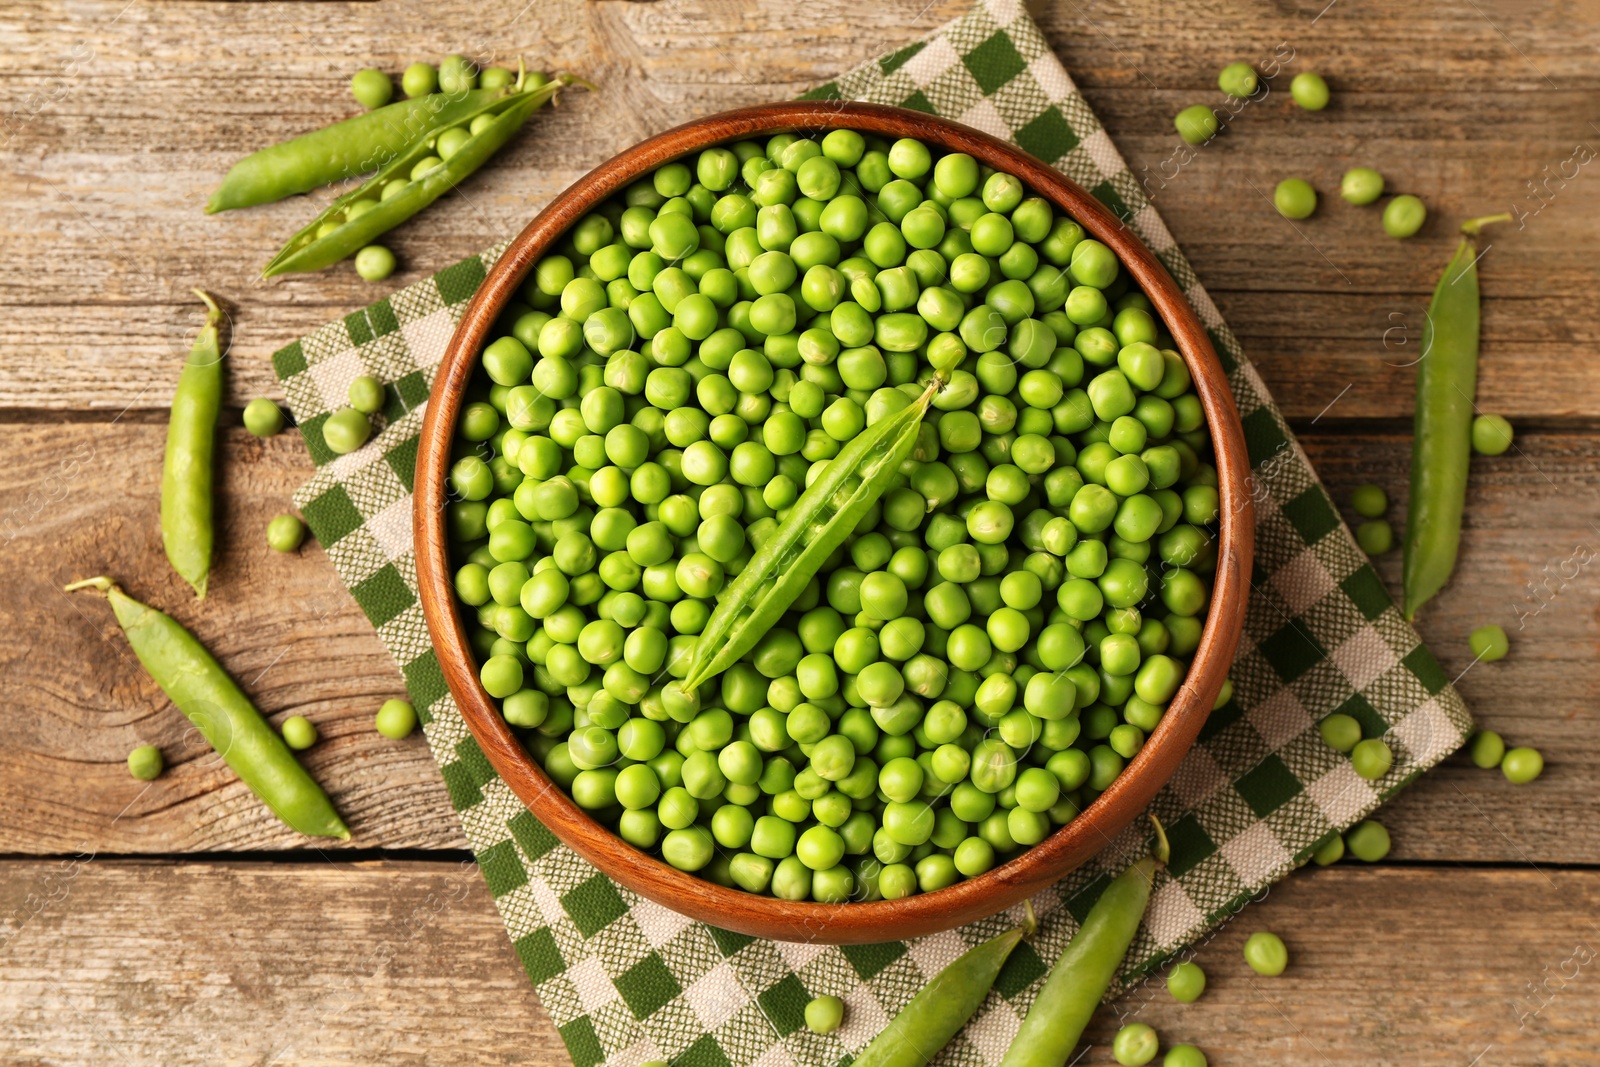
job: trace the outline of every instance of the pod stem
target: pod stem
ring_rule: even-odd
[[[1024,901],[1025,913],[1022,925],[1025,929],[1024,938],[1031,938],[1038,928],[1038,921],[1030,899]]]
[[[1151,854],[1162,867],[1166,866],[1170,861],[1170,844],[1162,824],[1156,816],[1152,814],[1148,816],[1156,835],[1156,844]]]
[[[1472,236],[1480,234],[1483,228],[1488,225],[1511,221],[1513,216],[1509,213],[1502,213],[1494,215],[1482,216],[1467,220],[1459,227],[1462,233]]]
[[[219,325],[223,314],[222,310],[213,297],[198,287],[191,290],[208,308],[208,325]]]
[[[103,593],[108,593],[116,587],[116,583],[108,577],[99,576],[68,584],[62,588],[64,592],[72,592],[87,588],[93,588]]]

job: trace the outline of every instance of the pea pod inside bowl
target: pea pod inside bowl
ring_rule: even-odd
[[[423,606],[453,694],[488,758],[547,827],[618,882],[699,919],[761,936],[846,942],[916,936],[1001,910],[1081,864],[1135,816],[1173,772],[1219,693],[1240,630],[1251,541],[1242,435],[1220,367],[1183,295],[1148,251],[1088,194],[1018,150],[966,128],[909,111],[865,105],[782,104],[728,113],[671,131],[626,151],[556,198],[507,251],[470,305],[434,385],[419,455],[416,524]],[[872,435],[905,444],[886,470]]]

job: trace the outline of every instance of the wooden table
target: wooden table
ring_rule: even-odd
[[[0,333],[0,632],[0,1060],[8,1064],[566,1064],[566,1054],[518,966],[420,736],[395,744],[371,729],[377,704],[401,693],[400,677],[316,546],[288,558],[266,551],[261,531],[311,469],[293,434],[258,442],[238,425],[244,402],[276,390],[267,355],[289,339],[515,231],[552,194],[627,143],[693,115],[788,96],[961,14],[966,0],[733,4],[719,0],[236,4],[59,0],[0,5],[6,267]],[[1213,986],[1198,1005],[1125,1000],[1170,1039],[1198,1042],[1217,1064],[1596,1064],[1600,878],[1592,782],[1597,766],[1600,387],[1594,279],[1600,267],[1594,51],[1600,4],[1453,0],[1437,3],[1054,0],[1036,14],[1259,367],[1336,500],[1371,480],[1405,501],[1413,357],[1428,294],[1451,249],[1453,220],[1502,209],[1525,217],[1495,233],[1482,265],[1485,306],[1481,404],[1519,427],[1515,452],[1475,463],[1458,578],[1428,610],[1421,630],[1483,723],[1546,753],[1549,770],[1525,788],[1454,757],[1381,813],[1396,839],[1389,861],[1299,871],[1198,951]],[[392,70],[450,51],[515,56],[583,72],[605,88],[567,97],[468,187],[392,237],[404,271],[382,286],[361,283],[347,267],[259,284],[253,271],[308,213],[304,200],[211,219],[199,207],[231,161],[248,150],[350,113],[346,79],[367,64]],[[195,739],[133,663],[102,606],[56,592],[63,581],[105,571],[194,627],[273,718],[307,714],[325,738],[305,757],[356,831],[349,848],[315,847],[284,829]],[[192,286],[218,291],[237,308],[222,467],[220,563],[203,609],[165,565],[157,529],[157,482],[169,393],[199,317]],[[1291,50],[1333,84],[1334,105],[1313,116],[1274,96],[1175,173],[1171,115],[1190,102],[1215,100],[1218,68]],[[1343,168],[1367,163],[1428,202],[1433,217],[1416,240],[1387,240],[1373,208],[1352,209],[1331,197]],[[1240,942],[1256,927],[1284,934],[1296,963],[1280,980],[1255,979],[1240,963]],[[1259,192],[1294,173],[1323,189],[1324,208],[1300,225],[1278,218]],[[1506,626],[1514,651],[1503,663],[1473,666],[1465,635],[1485,621]],[[162,745],[173,767],[149,787],[127,776],[124,755],[145,741]],[[1084,1063],[1109,1063],[1105,1023]],[[1395,587],[1398,552],[1378,562]]]

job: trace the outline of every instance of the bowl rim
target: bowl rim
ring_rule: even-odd
[[[1097,855],[1155,798],[1192,746],[1226,678],[1242,629],[1253,550],[1253,502],[1243,430],[1227,380],[1204,326],[1162,263],[1123,222],[1078,184],[1008,142],[949,120],[902,108],[842,101],[798,101],[743,107],[691,121],[635,144],[596,167],[551,200],[504,250],[466,307],[430,389],[419,442],[413,507],[419,598],[441,669],[471,734],[516,796],[554,835],[608,877],[650,900],[711,925],[762,938],[841,944],[881,942],[925,935],[998,913],[1040,891]],[[1157,727],[1117,779],[1076,818],[1002,865],[943,889],[895,900],[834,904],[788,901],[722,886],[678,869],[630,845],[590,816],[548,777],[501,717],[479,681],[476,661],[454,602],[444,518],[452,433],[479,350],[504,306],[513,298],[534,262],[579,218],[646,172],[698,150],[752,136],[842,127],[894,137],[914,137],[942,150],[966,152],[982,162],[1010,172],[1112,249],[1167,325],[1191,373],[1213,441],[1221,501],[1217,567],[1202,636],[1182,685]]]

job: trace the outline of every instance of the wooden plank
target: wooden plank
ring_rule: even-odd
[[[27,263],[0,296],[9,323],[0,340],[0,409],[161,408],[197,318],[188,289],[201,283],[240,303],[230,403],[276,389],[265,356],[297,335],[516,231],[547,198],[627,143],[690,117],[753,101],[782,98],[915,37],[966,8],[965,0],[923,5],[775,4],[569,2],[534,5],[486,35],[469,5],[432,4],[427,32],[387,16],[380,5],[323,5],[311,30],[294,4],[252,9],[248,20],[226,7],[172,3],[128,10],[110,1],[82,10],[52,4],[0,22],[0,66],[17,101],[0,155],[18,176],[5,190],[0,235]],[[1045,31],[1139,175],[1151,174],[1159,208],[1290,416],[1313,418],[1346,383],[1353,386],[1328,418],[1408,418],[1409,371],[1392,367],[1396,325],[1418,329],[1427,296],[1451,249],[1450,220],[1517,204],[1536,215],[1499,235],[1485,262],[1485,404],[1517,418],[1600,418],[1600,372],[1570,356],[1595,340],[1587,296],[1600,259],[1600,214],[1590,167],[1563,166],[1579,143],[1600,144],[1588,121],[1589,60],[1579,45],[1600,22],[1600,3],[1539,4],[1511,15],[1468,2],[1373,12],[1294,10],[1202,4],[1179,9],[1139,2],[1040,5]],[[349,113],[344,76],[367,62],[393,69],[467,41],[587,72],[605,84],[600,94],[571,94],[463,191],[391,237],[405,271],[378,287],[360,282],[348,268],[256,284],[253,272],[313,209],[304,199],[208,219],[197,206],[236,156]],[[1186,103],[1215,100],[1214,71],[1233,58],[1267,59],[1283,40],[1333,79],[1336,103],[1317,116],[1298,111],[1280,94],[1246,110],[1227,133],[1167,181],[1162,165],[1179,148],[1169,116]],[[1436,216],[1421,238],[1399,243],[1381,235],[1375,209],[1350,209],[1331,196],[1340,171],[1370,163],[1428,200]],[[1310,176],[1324,192],[1324,207],[1297,232],[1256,194],[1289,173]],[[262,53],[281,57],[273,76],[232,92],[241,64]],[[1396,62],[1395,41],[1426,50],[1430,63]],[[1563,365],[1569,386],[1552,396],[1548,366]],[[106,319],[117,321],[116,344],[106,344]]]
[[[222,764],[137,665],[106,606],[89,594],[65,596],[62,583],[104,572],[127,582],[129,592],[173,614],[199,636],[274,722],[301,713],[316,723],[323,739],[301,758],[328,790],[353,831],[352,847],[464,847],[464,840],[420,731],[401,743],[380,737],[371,722],[383,699],[405,695],[401,676],[317,545],[289,557],[268,550],[262,531],[272,515],[291,509],[291,493],[310,473],[309,457],[292,432],[262,442],[236,428],[225,434],[218,561],[206,601],[198,602],[165,561],[158,526],[162,424],[109,425],[11,426],[0,430],[6,559],[0,566],[0,627],[27,638],[7,643],[0,665],[13,714],[2,716],[15,760],[0,777],[0,804],[12,814],[0,823],[0,852],[158,852],[311,847],[312,842],[283,826]],[[128,751],[145,742],[161,746],[170,768],[155,784],[134,781],[123,763]]]
[[[94,1062],[112,1047],[127,1067],[226,1064],[317,1065],[457,1062],[466,1044],[478,1064],[570,1063],[520,967],[476,870],[445,863],[385,862],[346,864],[169,863],[87,859],[70,864],[8,861],[0,885],[0,927],[7,948],[0,971],[0,1047],[10,1064]],[[1595,871],[1459,870],[1340,866],[1296,873],[1198,947],[1195,957],[1208,974],[1207,993],[1194,1005],[1175,1004],[1159,983],[1137,989],[1097,1017],[1082,1064],[1111,1064],[1107,1045],[1120,1021],[1147,1020],[1167,1043],[1195,1042],[1218,1064],[1437,1063],[1590,1063],[1600,988],[1591,978],[1600,877]],[[1291,948],[1291,967],[1277,979],[1258,978],[1243,964],[1239,946],[1257,928],[1277,931]]]
[[[220,565],[205,605],[198,604],[165,563],[157,530],[157,488],[163,426],[127,423],[0,426],[0,453],[11,458],[0,480],[0,529],[10,546],[0,567],[0,626],[35,638],[11,644],[0,660],[0,701],[17,712],[0,718],[0,806],[14,814],[0,825],[0,852],[165,852],[307,847],[189,739],[187,726],[132,662],[106,611],[91,598],[66,599],[54,590],[71,579],[106,570],[195,629],[275,721],[295,712],[311,717],[325,737],[305,758],[350,820],[357,847],[462,847],[463,839],[420,736],[398,745],[375,735],[370,719],[382,699],[402,692],[398,673],[318,548],[309,545],[299,557],[276,557],[261,543],[261,530],[310,471],[303,447],[288,433],[261,443],[235,428],[226,435]],[[1593,501],[1600,481],[1600,436],[1525,434],[1507,457],[1476,459],[1457,580],[1423,613],[1421,631],[1482,721],[1514,741],[1544,748],[1551,765],[1536,786],[1517,788],[1457,757],[1413,787],[1384,815],[1396,828],[1398,856],[1488,861],[1588,862],[1600,841],[1592,821],[1571,819],[1573,807],[1587,805],[1600,758],[1591,705],[1600,683],[1597,565],[1561,567],[1580,548],[1600,552]],[[1396,528],[1402,528],[1410,441],[1400,436],[1314,433],[1304,439],[1311,458],[1341,505],[1355,484],[1374,480],[1390,491]],[[121,760],[142,742],[160,743],[176,766],[149,788],[128,778]],[[1514,649],[1504,662],[1473,666],[1465,635],[1487,621],[1504,625]],[[1377,562],[1390,589],[1398,589],[1398,551]],[[1545,566],[1554,577],[1529,594]]]

